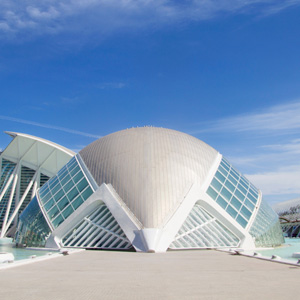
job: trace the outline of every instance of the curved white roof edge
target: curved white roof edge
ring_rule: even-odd
[[[77,154],[73,151],[65,147],[50,141],[45,139],[34,136],[28,134],[13,132],[7,131],[3,131],[7,134],[14,138],[18,136],[19,136],[31,139],[47,144],[60,150],[68,154],[73,156]]]

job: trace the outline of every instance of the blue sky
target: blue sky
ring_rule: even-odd
[[[27,133],[45,138],[77,151],[97,138],[125,128],[148,125],[171,128],[191,134],[211,145],[227,158],[259,188],[270,203],[300,197],[300,0],[279,1],[275,0],[185,0],[181,1],[153,0],[85,0],[13,1],[1,0],[0,7],[0,96],[1,102],[0,129]],[[1,134],[0,146],[3,150],[9,142],[11,137]]]

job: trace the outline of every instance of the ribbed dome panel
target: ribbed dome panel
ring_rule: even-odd
[[[195,182],[201,185],[204,181],[216,157],[218,152],[203,142],[189,135],[173,130],[151,127],[143,127],[124,130],[106,136],[92,143],[80,151],[80,155],[99,186],[103,183],[110,183],[129,208],[146,228],[160,227],[175,210],[191,186]]]

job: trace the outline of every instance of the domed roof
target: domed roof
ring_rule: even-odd
[[[80,151],[80,155],[99,186],[103,183],[111,184],[128,207],[146,228],[152,228],[162,226],[174,212],[194,183],[203,184],[218,155],[217,151],[202,141],[184,133],[168,129],[151,127],[142,127],[124,130],[108,135],[95,141]]]

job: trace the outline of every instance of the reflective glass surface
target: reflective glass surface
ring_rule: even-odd
[[[172,249],[197,248],[210,248],[231,247],[237,247],[240,241],[237,236],[236,236],[214,217],[210,214],[198,204],[195,204],[192,210],[175,237],[175,239],[169,247]]]
[[[42,206],[46,212],[49,219],[54,227],[55,228],[57,227],[77,209],[93,192],[91,187],[83,173],[75,156],[57,173],[57,175],[52,178],[40,188],[39,195]]]
[[[207,190],[207,194],[214,200],[234,219],[244,228],[247,226],[248,222],[251,217],[259,197],[258,190],[240,173],[223,157],[217,171],[208,189]]]
[[[284,240],[282,230],[279,221],[278,216],[268,204],[262,199],[260,207],[258,212],[252,225],[250,229],[250,233],[253,237],[255,242],[256,247],[268,247],[277,246],[283,244]]]
[[[16,243],[21,244],[25,244],[31,247],[44,247],[46,243],[47,239],[50,235],[51,231],[46,221],[37,201],[35,196],[20,216],[16,234],[15,239]]]
[[[11,175],[14,171],[16,166],[16,164],[12,162],[5,159],[2,159],[1,177],[0,180],[0,193],[2,192],[6,185]],[[7,206],[11,192],[12,186],[13,183],[11,182],[2,199],[0,202],[0,229],[2,226],[3,220],[6,212]],[[12,213],[14,208],[15,202],[15,194],[14,196],[11,207],[11,211]]]

